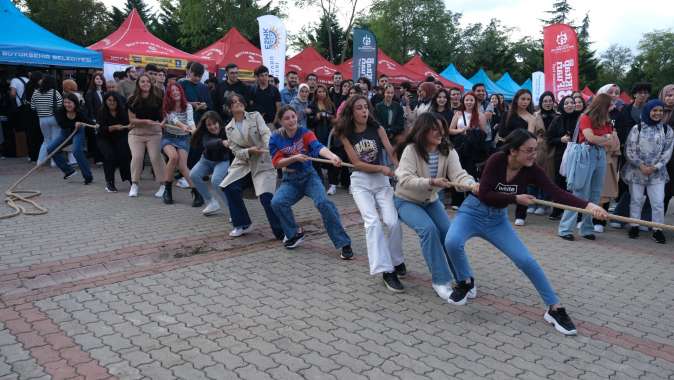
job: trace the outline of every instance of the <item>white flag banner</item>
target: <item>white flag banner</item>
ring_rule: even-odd
[[[532,99],[534,106],[538,106],[538,101],[542,93],[546,91],[545,86],[545,73],[538,71],[532,73]]]
[[[282,20],[275,16],[271,15],[266,15],[257,18],[259,26],[260,43],[263,63],[269,70],[270,74],[279,79],[279,89],[284,88],[286,43],[286,30]]]

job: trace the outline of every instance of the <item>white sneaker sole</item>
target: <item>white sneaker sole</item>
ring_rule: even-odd
[[[298,247],[303,243],[304,239],[304,237],[299,238],[294,244],[289,246],[285,246],[286,249],[294,249]]]
[[[467,303],[468,295],[468,294],[462,299],[457,302],[453,301],[451,298],[451,292],[450,295],[447,299],[447,301],[449,304],[461,306],[465,305]]]
[[[474,286],[467,294],[467,298],[471,299],[475,299],[477,296],[476,286]]]
[[[577,330],[567,330],[557,323],[557,321],[551,316],[546,312],[544,316],[544,320],[549,323],[553,325],[557,331],[565,335],[570,336],[577,335]]]
[[[389,285],[386,281],[383,281],[385,285],[386,288],[391,291],[395,293],[400,293],[404,292],[404,289],[396,289],[390,286]]]

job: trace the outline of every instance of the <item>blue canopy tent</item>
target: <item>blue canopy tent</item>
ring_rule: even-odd
[[[469,79],[473,84],[479,83],[483,83],[489,95],[498,93],[503,95],[506,100],[510,100],[514,97],[514,93],[506,90],[500,87],[493,82],[482,68]]]
[[[521,89],[521,87],[512,79],[510,75],[507,72],[503,74],[499,80],[495,82],[495,84],[504,90],[509,92],[513,92],[513,97],[515,93]]]
[[[440,74],[443,77],[464,87],[464,92],[471,90],[473,84],[469,80],[462,76],[460,72],[455,68],[454,64],[450,64],[447,68],[443,70]]]
[[[6,32],[0,34],[0,64],[19,65],[51,66],[89,68],[103,68],[103,61],[101,53],[74,44],[57,36],[35,23],[19,11],[10,0],[0,0],[0,24]]]
[[[523,89],[526,89],[530,91],[532,91],[532,82],[531,78],[528,78],[525,82],[524,81],[520,87]]]

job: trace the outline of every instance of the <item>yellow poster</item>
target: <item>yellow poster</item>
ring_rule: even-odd
[[[181,59],[165,57],[159,57],[139,55],[129,55],[129,62],[136,66],[143,66],[150,63],[155,64],[161,67],[169,69],[186,70],[187,61]]]

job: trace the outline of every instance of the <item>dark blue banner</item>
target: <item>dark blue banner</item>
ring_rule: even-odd
[[[353,32],[353,50],[352,73],[352,78],[355,81],[362,77],[367,77],[374,86],[377,82],[377,46],[375,34],[365,29],[355,28]]]

